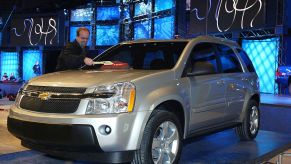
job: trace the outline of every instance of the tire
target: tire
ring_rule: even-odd
[[[260,122],[260,113],[258,103],[254,100],[250,100],[248,104],[242,124],[237,127],[236,128],[235,130],[237,135],[238,135],[241,140],[246,141],[253,140],[257,135],[259,130]]]
[[[177,163],[180,157],[182,145],[182,128],[180,123],[176,115],[168,111],[163,107],[159,107],[159,108],[153,111],[147,124],[144,131],[143,137],[141,143],[140,149],[135,152],[134,158],[132,162],[134,164],[152,164],[160,162],[164,164],[165,163]]]

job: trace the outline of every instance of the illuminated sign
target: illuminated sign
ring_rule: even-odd
[[[13,18],[11,24],[11,29],[10,33],[11,39],[11,45],[16,46],[39,46],[37,45],[51,46],[58,45],[58,21],[56,17],[39,17],[35,18]]]
[[[190,18],[190,22],[189,33],[193,34],[209,32],[228,32],[236,30],[241,30],[253,28],[263,27],[265,24],[265,0],[191,0]]]

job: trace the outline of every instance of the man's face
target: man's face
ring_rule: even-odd
[[[79,32],[79,37],[78,35],[76,39],[77,41],[80,45],[81,47],[85,47],[87,44],[89,37],[89,32],[84,30],[83,30]]]

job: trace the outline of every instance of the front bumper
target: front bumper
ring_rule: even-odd
[[[107,153],[126,152],[131,152],[139,149],[144,127],[150,115],[149,111],[118,114],[90,115],[45,113],[30,111],[19,108],[13,105],[9,112],[9,123],[8,125],[9,131],[21,139],[25,143],[31,143],[28,145],[38,145],[65,151],[73,151],[78,150],[102,152]],[[111,126],[111,133],[106,135],[100,132],[100,127],[105,125]]]
[[[132,160],[134,151],[114,152],[104,152],[100,147],[93,127],[89,125],[56,125],[40,123],[37,123],[19,120],[8,117],[7,123],[8,125],[8,130],[17,137],[22,140],[22,145],[26,147],[56,156],[74,159],[78,160],[95,161],[100,161],[108,163],[114,163],[127,162]]]

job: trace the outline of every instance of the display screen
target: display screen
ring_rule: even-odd
[[[155,12],[161,11],[163,10],[172,9],[174,6],[174,0],[156,0],[155,3]]]
[[[170,16],[168,17],[160,18],[156,18],[154,21],[154,38],[157,39],[172,39],[174,35],[174,16]]]
[[[1,66],[0,64],[1,70],[1,81],[7,81],[16,82],[20,80],[19,77],[19,71],[18,73],[19,67],[19,56],[17,52],[9,52],[1,51],[1,57],[0,55],[1,62]],[[10,78],[13,76],[15,78]]]
[[[30,80],[30,79],[43,74],[42,71],[42,52],[39,50],[24,50],[23,53],[23,80],[27,81]]]
[[[70,21],[73,22],[86,21],[90,21],[92,20],[93,12],[93,8],[82,8],[84,9],[79,9],[71,10],[71,16]]]
[[[108,46],[117,44],[119,41],[119,25],[97,25],[96,28],[96,45],[99,46]]]
[[[147,39],[151,38],[151,25],[150,21],[145,21],[141,22],[138,22],[134,24],[134,37],[135,41],[137,39]]]
[[[91,37],[90,37],[92,33],[92,29],[91,26],[71,26],[70,29],[70,42],[74,41],[76,39],[77,35],[76,33],[78,28],[83,27],[85,27],[89,29],[90,33],[89,39],[87,45],[88,46],[92,45],[91,44]]]
[[[147,3],[143,2],[137,3],[135,4],[134,15],[135,16],[143,15],[151,13],[151,7],[152,9],[151,1],[149,0],[148,1]]]
[[[97,19],[98,21],[113,20],[119,20],[120,18],[120,11],[118,6],[113,6],[111,7],[97,7]]]

